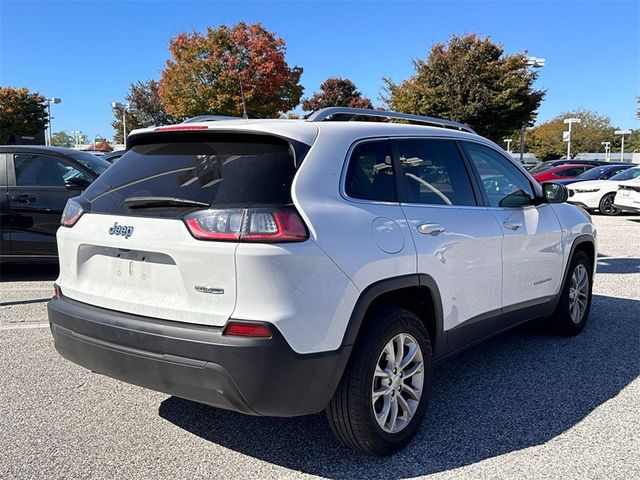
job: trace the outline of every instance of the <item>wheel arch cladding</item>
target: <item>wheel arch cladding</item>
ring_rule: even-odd
[[[581,251],[585,253],[591,262],[592,271],[591,272],[591,279],[593,282],[593,276],[596,270],[596,251],[594,241],[590,235],[581,235],[574,240],[570,254],[565,274],[565,279],[568,272],[569,265],[571,260],[577,251]]]
[[[420,318],[429,334],[431,345],[435,358],[443,355],[445,345],[443,327],[443,318],[441,298],[437,284],[431,276],[424,274],[411,274],[387,279],[374,283],[363,290],[356,303],[344,336],[342,345],[354,345],[372,316],[368,314],[381,307],[395,307],[409,310]]]

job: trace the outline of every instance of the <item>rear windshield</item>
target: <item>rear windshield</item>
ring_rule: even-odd
[[[601,175],[603,175],[608,169],[604,167],[596,167],[591,169],[584,172],[576,177],[577,178],[583,180],[592,180],[599,179]]]
[[[609,180],[620,181],[626,180],[630,180],[635,178],[640,177],[640,167],[634,167],[623,171],[611,177]]]
[[[531,169],[530,172],[533,174],[537,174],[549,170],[555,166],[553,165],[545,164],[541,164]]]
[[[143,216],[176,217],[198,207],[194,203],[217,207],[236,206],[284,205],[292,203],[291,186],[296,170],[296,162],[300,162],[289,143],[279,138],[253,135],[217,135],[215,139],[208,137],[206,141],[187,141],[145,144],[132,147],[81,195],[91,202],[91,211],[95,213],[110,213]],[[172,202],[163,203],[160,199],[180,199],[184,207]],[[139,202],[141,198],[155,199],[149,205]],[[139,203],[132,208],[131,199],[137,199]]]

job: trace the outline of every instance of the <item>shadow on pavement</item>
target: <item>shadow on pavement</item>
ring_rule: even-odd
[[[640,258],[615,258],[608,257],[604,258],[599,258],[597,265],[597,273],[618,274],[640,273]]]
[[[603,296],[594,296],[589,322],[581,335],[571,338],[561,338],[548,333],[538,324],[526,325],[496,337],[437,368],[428,415],[418,435],[405,450],[390,458],[372,458],[351,451],[338,445],[330,433],[323,415],[294,418],[251,417],[221,410],[173,397],[162,402],[158,411],[162,418],[204,439],[253,457],[297,471],[333,478],[392,478],[411,477],[444,471],[475,463],[485,459],[547,442],[578,423],[594,409],[616,395],[640,373],[638,358],[640,339],[640,320],[629,312],[640,312],[640,301]]]
[[[53,281],[57,278],[59,271],[58,263],[53,264],[4,264],[0,265],[0,282],[33,281]]]

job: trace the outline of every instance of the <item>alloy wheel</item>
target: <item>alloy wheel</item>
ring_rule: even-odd
[[[606,195],[602,200],[601,208],[603,214],[610,215],[614,215],[620,212],[618,208],[614,206],[614,197],[610,195]]]
[[[586,267],[579,263],[574,270],[571,279],[569,291],[569,312],[571,319],[574,324],[579,324],[582,320],[586,312],[588,301],[588,291],[589,287],[588,274]]]
[[[372,389],[372,404],[377,424],[387,433],[396,433],[404,429],[412,419],[418,407],[423,392],[424,378],[424,362],[421,348],[414,337],[405,333],[400,333],[392,338],[385,346],[378,359],[374,375]]]

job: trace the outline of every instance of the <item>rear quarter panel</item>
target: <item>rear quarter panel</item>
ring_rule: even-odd
[[[294,181],[292,189],[294,202],[309,227],[311,236],[317,244],[353,282],[360,291],[381,279],[416,273],[416,252],[406,220],[399,203],[376,202],[347,199],[340,194],[340,186],[344,162],[354,142],[362,140],[347,131],[333,130],[329,140],[327,132],[321,131],[316,142],[308,154]],[[378,236],[381,228],[389,228],[397,246],[394,253],[388,253],[379,248],[380,240],[376,241],[374,235]]]

